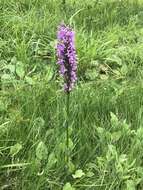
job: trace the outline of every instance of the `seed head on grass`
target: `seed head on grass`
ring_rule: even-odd
[[[58,37],[57,51],[58,63],[60,66],[60,74],[63,76],[64,80],[64,91],[69,93],[72,89],[73,88],[75,83],[77,79],[77,59],[75,45],[75,34],[73,30],[69,27],[64,24],[61,24],[58,29],[57,39]]]

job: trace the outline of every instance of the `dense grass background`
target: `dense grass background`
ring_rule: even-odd
[[[133,0],[66,0],[65,4],[60,0],[0,0],[0,189],[5,190],[102,190],[143,190],[143,184],[143,67],[143,0]],[[78,83],[75,89],[71,94],[70,99],[70,166],[68,172],[65,166],[65,103],[66,99],[61,86],[61,80],[58,76],[55,53],[56,35],[57,27],[62,20],[67,24],[71,24],[76,32],[76,44],[78,56]]]

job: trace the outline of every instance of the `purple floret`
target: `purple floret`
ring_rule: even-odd
[[[58,38],[57,51],[58,63],[60,66],[60,74],[63,76],[65,84],[64,85],[64,89],[66,92],[70,92],[74,86],[75,83],[77,79],[77,73],[76,75],[77,69],[77,58],[76,54],[74,38],[75,36],[74,31],[70,28],[63,24],[59,26],[57,37]]]

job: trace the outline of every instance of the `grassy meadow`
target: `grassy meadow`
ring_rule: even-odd
[[[64,0],[20,0],[0,0],[0,190],[143,190],[143,0]],[[65,126],[66,110],[66,97],[63,91],[62,82],[59,76],[57,62],[55,46],[57,41],[57,27],[62,21],[71,26],[76,31],[76,46],[78,58],[78,80],[76,86],[70,95],[69,142],[69,162],[68,167],[65,159],[66,155],[66,130]]]

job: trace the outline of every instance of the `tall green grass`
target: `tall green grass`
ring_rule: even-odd
[[[5,190],[92,190],[142,190],[143,186],[143,164],[142,160],[143,134],[143,57],[142,53],[143,45],[143,31],[142,27],[143,5],[142,1],[132,0],[79,1],[69,0],[63,6],[62,1],[52,0],[45,1],[43,0],[0,0],[0,36],[0,189]],[[65,166],[65,146],[66,142],[65,133],[65,109],[66,97],[62,91],[61,82],[57,70],[55,50],[57,25],[63,20],[67,23],[72,25],[76,32],[76,44],[78,56],[78,84],[71,94],[70,101],[70,166],[68,172]]]

